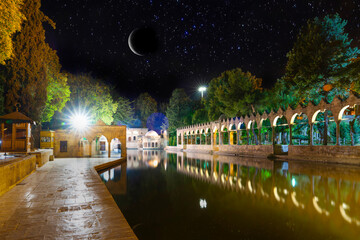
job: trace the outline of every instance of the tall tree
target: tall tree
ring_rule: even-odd
[[[89,112],[92,117],[92,121],[96,121],[100,119],[109,125],[114,121],[113,116],[117,109],[118,104],[114,102],[110,93],[110,90],[108,86],[102,83],[100,79],[93,78],[90,74],[82,73],[84,74],[72,75],[69,74],[68,79],[68,83],[70,87],[70,100],[67,104],[67,108],[71,111],[77,111],[77,108],[85,109]]]
[[[191,105],[191,101],[190,99],[184,90],[185,89],[175,89],[172,93],[167,110],[166,111],[166,117],[168,118],[169,124],[169,132],[172,133],[179,127],[180,127],[191,124],[192,122],[192,113],[193,113]]]
[[[331,98],[335,95],[340,94],[346,94],[346,91],[349,87],[349,82],[339,76],[338,72],[348,65],[352,59],[356,58],[360,54],[359,49],[350,47],[352,40],[345,31],[346,22],[337,14],[327,16],[323,19],[316,18],[311,21],[309,20],[306,25],[302,28],[292,49],[287,55],[288,61],[286,68],[285,80],[289,86],[296,86],[301,97],[315,100],[325,96]]]
[[[54,27],[54,23],[39,10],[41,5],[40,0],[25,0],[21,12],[25,15],[26,19],[23,23],[21,32],[14,37],[14,57],[6,64],[8,75],[6,78],[6,107],[7,111],[13,111],[15,103],[20,103],[22,111],[27,115],[36,121],[40,121],[45,105],[47,97],[47,87],[48,83],[46,73],[46,68],[47,50],[48,46],[45,40],[45,31],[43,27],[43,22],[48,22]]]
[[[218,119],[223,113],[227,117],[232,117],[244,115],[252,113],[262,107],[264,95],[262,94],[261,79],[257,78],[248,72],[244,73],[241,69],[237,68],[235,69],[223,72],[220,76],[211,80],[208,90],[208,96],[206,101],[206,105],[209,112],[209,118],[212,120]]]
[[[4,0],[0,2],[0,64],[5,64],[5,60],[10,59],[13,55],[13,46],[12,37],[15,32],[20,31],[22,22],[25,18],[24,14],[20,11],[23,0]]]
[[[151,97],[149,93],[141,93],[135,101],[135,113],[137,117],[141,120],[142,126],[142,127],[146,127],[147,120],[149,116],[153,113],[157,112],[157,104],[156,100],[152,97]]]
[[[70,97],[70,88],[67,82],[67,74],[61,72],[61,66],[59,62],[59,59],[55,51],[48,47],[48,56],[49,56],[46,60],[46,76],[48,81],[47,90],[47,96],[45,108],[42,114],[41,122],[50,122],[56,110],[57,111],[61,112],[65,106],[67,101],[69,101]]]
[[[121,124],[128,125],[132,124],[135,119],[134,118],[134,109],[132,106],[132,102],[128,99],[124,97],[119,97],[117,101],[116,101],[118,105],[116,113],[114,115],[114,123],[117,124]]]

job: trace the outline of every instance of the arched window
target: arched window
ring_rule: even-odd
[[[136,136],[134,136],[133,138],[134,142],[136,140]]]
[[[131,137],[128,137],[128,141],[131,142]]]

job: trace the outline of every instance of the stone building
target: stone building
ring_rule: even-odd
[[[55,130],[55,136],[54,153],[55,157],[74,157],[97,156],[106,156],[111,157],[111,154],[116,154],[116,158],[121,151],[121,156],[126,156],[126,126],[120,126],[106,125],[103,121],[99,120],[96,124],[92,125],[85,131],[81,133],[73,131],[72,129],[60,130]]]

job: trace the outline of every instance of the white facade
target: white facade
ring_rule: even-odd
[[[137,149],[142,148],[142,138],[148,131],[148,129],[146,128],[127,128],[126,136],[127,142],[126,146],[127,146],[128,149]]]

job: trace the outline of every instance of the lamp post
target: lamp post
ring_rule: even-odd
[[[203,98],[203,92],[206,91],[206,87],[199,87],[198,91],[201,92],[201,98]]]

